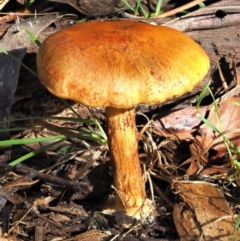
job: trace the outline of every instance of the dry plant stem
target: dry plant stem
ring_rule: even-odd
[[[229,88],[223,74],[221,67],[220,68],[219,62],[216,63],[218,70],[220,79],[221,79],[224,90],[227,91],[229,90]]]
[[[114,185],[116,192],[116,200],[113,209],[118,210],[124,209],[128,215],[135,216],[135,214],[141,212],[141,209],[145,201],[146,197],[144,189],[144,184],[142,178],[139,158],[138,153],[138,145],[136,131],[135,116],[135,112],[134,108],[126,109],[119,109],[111,107],[106,107],[106,116],[108,128],[108,139],[109,149],[113,165],[114,171]]]
[[[191,2],[186,4],[179,7],[163,13],[157,16],[152,17],[154,18],[162,18],[169,17],[183,11],[192,7],[193,7],[198,4],[207,1],[205,0],[195,0]]]

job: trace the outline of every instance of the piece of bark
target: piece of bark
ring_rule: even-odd
[[[102,16],[112,14],[116,14],[116,13],[121,11],[128,10],[128,7],[120,0],[47,0],[47,1],[60,3],[67,4],[71,6],[81,13],[87,16]],[[135,0],[128,0],[127,2],[132,6],[135,8],[136,2]],[[149,3],[148,4],[149,1],[144,0],[140,2],[142,6],[147,7]]]
[[[106,239],[109,235],[99,230],[89,230],[85,232],[75,236],[76,237],[72,237],[64,240],[67,241],[77,241],[75,240],[87,241],[91,240],[92,241],[101,241],[106,240]]]
[[[229,87],[233,87],[236,82],[232,64],[235,55],[236,70],[238,74],[240,71],[240,64],[239,66],[240,58],[240,44],[239,46],[240,38],[240,25],[236,25],[234,26],[225,28],[208,30],[202,30],[190,32],[186,33],[200,44],[205,49],[211,60],[211,68],[208,75],[199,87],[199,92],[206,85],[208,81],[212,79],[212,85],[211,85],[213,93],[219,93],[223,88],[222,81],[219,75],[219,72],[217,68],[217,62],[219,62],[220,67],[224,77]]]
[[[236,25],[222,29],[222,28],[210,30],[205,30],[189,32],[187,34],[201,44],[203,47],[207,52],[212,62],[216,62],[220,60],[218,59],[224,58],[227,62],[231,63],[233,58],[237,53],[236,58],[237,68],[238,66],[239,68],[238,63],[240,60],[240,44],[239,46],[240,38],[240,24]]]
[[[217,4],[220,6],[209,6],[205,8],[202,8],[198,10],[184,16],[177,18],[174,19],[163,24],[163,25],[171,27],[180,30],[178,31],[187,32],[196,30],[207,29],[213,29],[227,27],[235,25],[240,23],[240,18],[239,20],[240,12],[240,6],[238,2],[238,5],[234,5],[226,6],[222,4]],[[153,21],[158,21],[158,19],[152,18]]]
[[[46,1],[67,4],[71,6],[81,13],[88,16],[102,16],[124,11],[129,9],[128,8],[121,0],[48,0]],[[141,0],[140,2],[142,7],[144,8],[147,13],[153,12],[155,11],[158,0]],[[162,3],[161,8],[162,12],[170,9],[183,4],[182,2],[176,2],[178,1],[173,2],[170,0],[163,0]],[[134,9],[136,5],[137,4],[135,0],[127,0],[128,4],[129,3]]]

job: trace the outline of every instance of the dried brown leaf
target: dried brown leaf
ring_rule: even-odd
[[[182,198],[184,202],[177,204],[174,208],[173,216],[175,225],[181,240],[188,241],[192,240],[213,241],[211,240],[227,241],[231,240],[234,232],[234,226],[236,221],[231,209],[222,192],[213,185],[208,183],[202,182],[184,182],[182,183],[174,183],[174,188],[179,194]],[[237,241],[240,236],[240,229],[237,234]]]
[[[170,112],[169,111],[161,113],[157,119],[155,120],[155,124],[161,129],[171,129],[177,132],[181,130],[191,130],[195,127],[200,124],[201,121],[199,117],[199,113],[204,116],[207,110],[207,107],[202,107],[198,110],[194,107],[189,106],[184,108],[174,110]]]
[[[200,166],[206,165],[209,161],[205,154],[207,154],[210,149],[214,150],[216,154],[211,156],[211,161],[221,158],[228,153],[226,147],[223,137],[225,137],[238,148],[240,145],[240,106],[235,103],[240,103],[240,97],[235,96],[239,90],[237,86],[235,91],[231,91],[231,94],[227,93],[219,100],[217,100],[218,105],[217,110],[213,104],[211,108],[207,119],[213,126],[219,130],[220,134],[212,129],[206,122],[200,127],[199,132],[201,135],[195,137],[194,142],[190,146],[191,152],[193,156],[198,157],[193,160],[191,164],[186,173],[188,175],[193,175],[202,168]],[[204,173],[207,174],[213,174],[213,170],[209,170]],[[218,121],[218,116],[220,117],[220,121]],[[225,173],[226,169],[221,171]],[[215,173],[219,173],[219,171]]]
[[[209,114],[208,121],[212,123],[220,132],[229,132],[223,135],[230,140],[236,147],[240,147],[240,106],[234,103],[240,103],[240,97],[231,97],[219,102],[218,110],[220,118],[220,123],[218,123],[216,111],[213,105]],[[216,138],[218,135],[218,133],[215,133],[207,124],[203,124],[200,129],[202,135],[202,139],[201,141],[203,149],[208,148],[210,144],[212,149],[218,152],[217,157],[221,157],[227,153],[225,144],[222,137]]]

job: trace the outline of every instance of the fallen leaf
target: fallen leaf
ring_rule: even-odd
[[[171,110],[171,112],[168,110],[164,112],[163,112],[156,117],[155,118],[154,122],[157,127],[161,129],[165,129],[166,130],[171,129],[176,133],[183,130],[191,130],[195,127],[199,125],[201,123],[201,119],[199,118],[199,114],[203,115],[204,117],[207,110],[207,107],[203,106],[198,111],[196,107],[188,106],[189,107],[182,108],[175,110]]]
[[[199,117],[199,113],[204,116],[206,113],[208,107],[203,106],[198,110],[197,111],[196,107],[189,106],[184,108],[180,108],[175,110],[168,109],[164,111],[164,110],[154,118],[154,123],[157,128],[158,129],[162,130],[163,133],[168,136],[173,135],[182,140],[193,139],[193,134],[192,136],[193,129],[201,123],[201,119]]]
[[[229,173],[229,172],[231,168],[232,167],[216,166],[212,166],[208,168],[204,168],[201,172],[201,176],[207,176],[212,175],[225,174]]]
[[[18,75],[20,68],[22,60],[25,54],[28,47],[32,42],[32,41],[26,32],[26,30],[30,31],[32,34],[36,35],[46,27],[50,24],[63,16],[64,15],[57,17],[55,13],[51,15],[34,17],[30,17],[26,19],[21,19],[16,23],[9,26],[4,35],[1,39],[0,58],[0,123],[0,129],[5,129],[9,127],[9,119],[12,103],[13,97],[15,93],[18,80]],[[0,140],[4,140],[9,138],[8,132],[0,132]]]
[[[222,133],[227,132],[223,135],[238,148],[240,145],[240,105],[234,103],[240,103],[240,97],[230,97],[218,103],[218,109],[220,120],[220,122],[218,122],[216,111],[214,105],[210,110],[208,121]],[[227,154],[226,146],[223,140],[223,137],[215,138],[220,134],[217,133],[210,127],[206,124],[204,124],[200,127],[200,131],[202,138],[201,142],[203,149],[208,148],[211,144],[211,149],[214,149],[217,153],[214,158],[215,159],[220,158],[226,154]]]
[[[232,212],[230,207],[223,194],[217,187],[209,183],[197,181],[198,182],[177,182],[173,184],[173,188],[180,196],[183,200],[183,202],[176,204],[174,208],[173,215],[174,222],[178,233],[182,241],[190,241],[194,240],[209,241],[215,240],[222,241],[227,241],[232,240],[236,219]],[[240,229],[238,231],[236,240],[240,240]]]
[[[237,147],[240,147],[240,97],[231,96],[236,94],[239,90],[238,86],[235,91],[231,91],[230,95],[228,91],[222,98],[217,100],[216,102],[218,105],[217,110],[219,114],[217,115],[215,106],[211,104],[211,106],[207,120],[212,126],[220,131],[220,133],[217,132],[206,123],[202,124],[199,129],[200,135],[196,136],[193,142],[190,146],[191,152],[194,159],[191,163],[187,171],[186,170],[186,175],[193,175],[197,173],[201,168],[198,167],[205,166],[209,161],[213,162],[216,160],[218,160],[228,153],[223,137],[225,137],[232,143]],[[204,172],[204,174],[214,174],[212,169],[208,169],[210,170]],[[214,150],[209,159],[208,155],[210,150]],[[220,172],[225,173],[226,169],[225,169]],[[218,115],[219,115],[219,121],[218,121]],[[219,171],[215,173],[219,173]],[[200,174],[202,175],[202,171]]]

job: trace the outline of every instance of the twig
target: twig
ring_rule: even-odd
[[[76,190],[82,189],[83,187],[86,189],[90,188],[89,187],[89,185],[85,183],[75,182],[77,181],[72,181],[59,177],[49,175],[42,173],[39,172],[22,164],[18,164],[18,165],[12,167],[12,166],[2,163],[0,163],[0,173],[4,173],[3,174],[7,173],[11,171],[18,173],[16,174],[24,175],[28,175],[32,178],[35,178],[43,180],[47,182],[53,183],[58,185],[63,186]]]
[[[156,18],[162,18],[169,17],[178,13],[185,10],[190,8],[198,4],[207,1],[205,0],[195,0],[191,2],[186,4],[179,7],[163,13],[157,16],[154,16],[153,19]]]
[[[218,72],[219,72],[219,76],[221,80],[224,90],[227,91],[229,90],[229,88],[225,79],[223,73],[219,64],[219,62],[215,63],[217,64]]]

